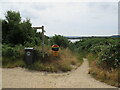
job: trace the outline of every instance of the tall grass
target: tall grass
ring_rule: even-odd
[[[100,67],[98,61],[97,63],[98,59],[97,56],[92,54],[88,54],[87,58],[89,61],[90,66],[89,73],[90,74],[96,79],[98,80],[106,83],[117,87],[119,86],[118,83],[118,76],[119,78],[118,73],[118,69],[116,69],[108,70]]]
[[[70,71],[75,68],[72,67],[72,65],[73,65],[77,67],[79,63],[80,63],[76,57],[76,55],[75,55],[68,49],[63,49],[59,51],[59,56],[57,57],[52,56],[52,51],[47,51],[49,52],[49,56],[45,59],[43,60],[45,61],[37,61],[30,67],[29,68],[29,69],[34,70],[42,71],[55,72],[59,72],[64,71],[62,72]]]
[[[52,72],[59,72],[64,71],[62,72],[71,71],[73,69],[78,67],[82,61],[82,58],[80,61],[80,55],[78,59],[77,56],[78,58],[77,54],[76,54],[72,52],[67,48],[68,49],[64,49],[64,48],[59,50],[59,55],[56,57],[55,58],[52,54],[52,50],[49,47],[45,46],[45,56],[46,57],[42,58],[41,47],[38,46],[34,49],[36,50],[35,54],[36,52],[35,62],[31,65],[27,65],[24,61],[24,52],[25,54],[23,47],[22,49],[16,48],[12,49],[14,48],[10,47],[10,50],[17,51],[19,50],[18,54],[19,52],[21,56],[17,58],[17,56],[15,59],[7,57],[5,55],[10,53],[6,51],[5,54],[4,52],[5,56],[4,54],[2,61],[3,65],[3,68],[10,68],[19,67],[23,67],[27,68],[31,70],[45,71]],[[12,56],[13,58],[14,54],[14,52]],[[4,49],[6,50],[6,48]]]
[[[2,65],[3,68],[8,68],[21,67],[25,67],[26,65],[24,61],[22,60],[24,59],[18,59],[14,61],[10,61],[11,60],[8,58],[3,57],[2,59],[2,63],[4,59],[4,63]],[[9,59],[9,62],[8,60]]]

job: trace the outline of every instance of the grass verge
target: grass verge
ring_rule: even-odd
[[[8,58],[3,57],[2,60],[2,67],[4,68],[8,68],[21,67],[25,67],[26,65],[24,61],[22,60],[24,59],[20,59],[13,61]],[[3,60],[4,60],[4,61],[3,62]]]
[[[80,66],[83,60],[81,59],[80,58],[80,54],[78,58],[78,56],[79,55],[72,52],[68,49],[63,49],[59,51],[59,55],[58,57],[54,57],[52,54],[52,51],[48,50],[46,50],[46,54],[44,59],[41,59],[41,54],[40,57],[31,65],[26,65],[23,59],[11,60],[13,59],[3,57],[2,60],[3,64],[3,68],[10,68],[19,67],[23,67],[27,68],[31,70],[43,71],[52,72],[62,72],[60,71],[65,72],[70,71],[77,68],[79,66]],[[41,53],[36,53],[39,54]]]
[[[97,60],[98,60],[96,56],[97,55],[89,54],[88,54],[87,58],[89,61],[90,66],[89,73],[90,74],[97,80],[102,81],[100,82],[104,82],[110,85],[114,86],[119,87],[119,85],[118,80],[120,79],[118,75],[118,69],[114,69],[110,70],[104,69],[98,66],[97,65]]]

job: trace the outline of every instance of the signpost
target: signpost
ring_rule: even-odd
[[[44,35],[45,29],[44,31],[44,26],[40,27],[32,27],[35,29],[42,29],[42,55],[44,59]]]

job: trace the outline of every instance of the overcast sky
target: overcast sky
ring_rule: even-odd
[[[51,36],[55,34],[59,35],[57,34],[68,36],[88,36],[109,35],[114,35],[118,34],[118,3],[116,2],[48,2],[8,2],[0,2],[0,18],[4,19],[4,18],[6,11],[11,10],[19,11],[21,15],[23,20],[26,18],[30,18],[31,22],[33,26],[40,26],[44,25],[45,26],[46,34],[47,35]]]

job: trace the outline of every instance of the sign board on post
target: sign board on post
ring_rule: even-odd
[[[32,27],[35,29],[42,29],[42,55],[44,59],[44,35],[45,29],[44,31],[44,26],[40,27]]]

